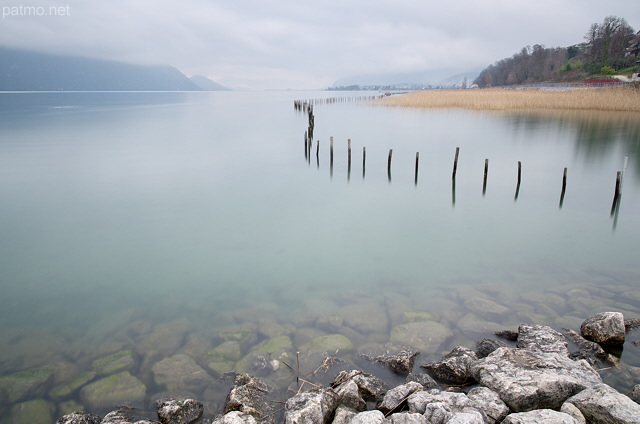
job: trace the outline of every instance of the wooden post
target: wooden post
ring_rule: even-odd
[[[334,160],[333,143],[333,136],[331,136],[330,139],[330,175],[332,178],[333,174],[333,164]]]
[[[484,171],[483,186],[483,195],[485,195],[486,191],[487,182],[488,172],[488,159],[485,159]]]
[[[347,174],[348,181],[350,180],[351,168],[351,139],[348,139],[348,176]]]
[[[366,162],[366,147],[363,146],[362,168],[362,172],[363,180],[365,176]]]
[[[391,180],[391,164],[393,148],[389,150],[388,159],[388,168],[387,166],[388,173],[388,177],[389,183]]]
[[[559,205],[560,208],[562,208],[565,194],[566,189],[567,175],[567,169],[565,166],[563,174],[563,179],[561,195]]]
[[[415,166],[415,170],[414,185],[418,186],[417,185],[418,179],[419,159],[419,152],[416,152]]]
[[[617,209],[620,198],[620,190],[622,182],[622,173],[621,171],[617,171],[616,182],[615,186],[614,195],[611,211],[611,216],[613,216]]]
[[[454,161],[452,176],[452,180],[453,178],[455,181],[457,171],[457,167],[458,163],[459,152],[460,148],[458,147],[456,147],[456,151]]]
[[[521,182],[521,161],[518,161],[518,168],[517,185],[515,194],[514,201],[518,199],[520,186]]]

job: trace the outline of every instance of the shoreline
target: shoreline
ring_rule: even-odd
[[[395,96],[390,96],[379,99],[374,103],[387,106],[429,108],[460,108],[476,110],[513,111],[597,111],[640,113],[640,89],[634,86],[593,88],[592,87],[565,89],[531,88],[497,88],[454,90],[433,90],[415,91]]]

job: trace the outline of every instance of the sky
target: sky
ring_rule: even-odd
[[[0,45],[57,54],[66,54],[142,64],[173,65],[188,76],[203,75],[227,87],[253,89],[321,89],[331,86],[337,79],[359,75],[425,72],[446,69],[453,73],[478,71],[531,45],[538,44],[548,47],[564,47],[581,42],[592,23],[600,23],[609,15],[624,18],[635,31],[640,30],[640,7],[637,0],[531,0],[317,0],[0,0],[3,17],[0,23]]]

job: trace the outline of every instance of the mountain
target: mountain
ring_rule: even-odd
[[[229,90],[229,89],[211,80],[204,76],[200,75],[195,75],[191,77],[190,76],[190,80],[202,90],[205,91],[225,91]]]
[[[177,69],[170,66],[148,66],[136,65],[119,62],[70,56],[62,56],[0,47],[0,91],[200,91],[199,87]]]
[[[461,86],[466,76],[469,85],[478,75],[480,71],[472,71],[461,73],[458,71],[443,69],[437,70],[420,72],[406,73],[373,74],[347,77],[337,80],[333,83],[333,88],[354,86],[367,87],[377,87],[404,86],[413,88],[418,87],[442,87]]]

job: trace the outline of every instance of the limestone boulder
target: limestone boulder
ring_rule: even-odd
[[[85,412],[80,411],[76,411],[69,414],[67,414],[59,418],[56,422],[56,424],[101,424],[102,418],[96,415]]]
[[[577,420],[568,414],[549,409],[540,409],[535,411],[515,413],[508,415],[503,422],[503,424],[580,424]]]
[[[328,423],[330,419],[334,414],[338,405],[338,396],[330,389],[322,387],[308,392],[302,392],[298,393],[286,401],[284,423],[289,424],[324,423]]]
[[[568,345],[563,335],[559,332],[550,327],[542,325],[535,325],[521,324],[518,329],[517,347],[523,349],[540,352],[552,352],[561,354],[567,356],[569,356]]]
[[[602,383],[587,388],[566,400],[577,407],[588,422],[597,423],[640,423],[640,405],[634,402],[628,397],[620,393],[606,384]]]
[[[421,367],[426,369],[437,379],[447,383],[456,384],[465,384],[474,380],[470,373],[470,366],[478,359],[474,351],[464,347],[456,347],[440,361],[421,365]]]
[[[565,400],[586,388],[603,382],[597,372],[585,361],[573,361],[563,354],[534,351],[524,349],[500,348],[487,357],[476,361],[471,367],[471,373],[480,384],[496,392],[505,403],[515,412],[524,412],[536,409],[559,409]]]
[[[582,324],[580,329],[583,337],[597,343],[617,345],[623,344],[625,339],[625,324],[623,314],[619,312],[603,312],[595,315],[585,320]]]

